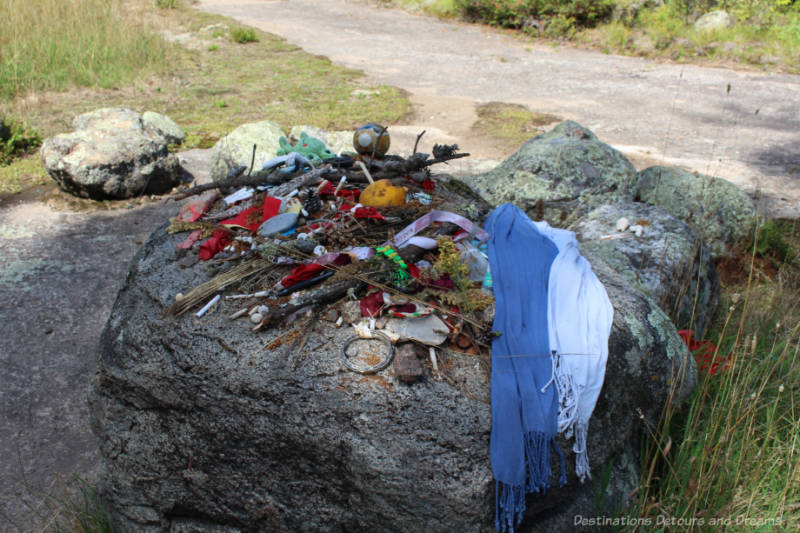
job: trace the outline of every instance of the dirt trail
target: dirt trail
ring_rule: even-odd
[[[533,110],[579,121],[626,154],[639,168],[653,164],[672,164],[726,178],[753,195],[758,188],[762,190],[761,211],[772,216],[800,217],[800,76],[778,75],[666,63],[525,42],[502,32],[479,26],[433,19],[359,2],[340,0],[199,0],[198,9],[225,15],[287,39],[312,53],[325,55],[338,64],[361,69],[374,81],[408,89],[419,111],[415,120],[420,128],[435,127],[459,140],[464,149],[480,157],[496,157],[510,154],[485,153],[481,146],[470,145],[469,127],[474,117],[474,102],[498,101],[528,105]]]

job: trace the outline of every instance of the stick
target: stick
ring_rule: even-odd
[[[245,186],[253,186],[262,184],[270,181],[264,176],[255,175],[257,176],[239,176],[229,179],[225,179],[209,183],[199,185],[178,193],[171,198],[178,200],[201,193],[207,190],[218,188],[223,189],[237,188]]]
[[[416,138],[412,154],[413,155],[417,153],[417,149],[419,141],[426,132],[426,130],[423,130]]]
[[[332,167],[328,164],[324,164],[283,184],[276,187],[270,191],[270,195],[277,197],[283,196],[294,190],[310,184],[315,184],[320,181],[322,175],[329,171]]]
[[[252,173],[254,165],[255,158],[257,145],[255,144],[254,143],[252,152],[251,163],[250,168],[247,175],[249,178]]]
[[[260,175],[240,177],[213,182],[196,186],[172,196],[176,200],[181,200],[189,196],[195,195],[210,189],[218,188],[223,189],[279,183],[285,181],[286,178],[278,172],[273,172],[266,176]],[[324,172],[328,171],[331,167],[327,164],[300,175],[285,183],[275,188],[271,193],[274,196],[280,196],[297,188],[317,181]]]
[[[370,161],[373,161],[375,159],[375,155],[379,145],[382,137],[385,133],[387,129],[384,125],[378,135],[370,157]]]
[[[420,153],[416,153],[408,158],[400,161],[393,160],[377,161],[372,161],[368,162],[368,166],[380,169],[371,173],[372,179],[388,179],[413,174],[435,164],[442,163],[452,160],[470,156],[470,153],[460,153],[438,158],[428,159],[429,155]],[[366,177],[363,178],[357,174],[351,174],[352,181],[364,181]]]
[[[361,161],[356,161],[356,164],[361,168],[370,184],[374,184],[374,181],[366,165]]]

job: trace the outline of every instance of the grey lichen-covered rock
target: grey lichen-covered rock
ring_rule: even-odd
[[[292,127],[289,135],[294,139],[299,139],[303,132],[322,141],[330,151],[337,155],[345,151],[354,152],[353,141],[353,131],[328,131],[313,126],[303,125]]]
[[[705,175],[688,172],[674,167],[654,166],[640,171],[635,193],[637,200],[655,205],[696,228],[709,248],[714,258],[725,256],[731,253],[735,245],[747,238],[749,232],[753,229],[756,216],[756,211],[753,201],[735,185],[725,180]]]
[[[694,24],[694,29],[700,31],[709,31],[727,28],[733,26],[734,20],[725,10],[715,10],[704,14],[697,19]]]
[[[250,167],[253,156],[253,146],[256,145],[254,171],[260,170],[264,162],[275,157],[280,147],[278,139],[285,134],[276,123],[268,121],[249,123],[238,127],[226,136],[219,140],[212,149],[211,164],[211,178],[216,181],[225,178],[230,170],[238,166],[245,166]]]
[[[306,330],[305,350],[273,342],[283,331],[250,332],[249,323],[230,322],[227,317],[235,305],[223,300],[218,311],[203,317],[161,318],[174,296],[208,279],[203,265],[183,269],[173,261],[175,247],[184,236],[167,234],[164,226],[154,233],[136,255],[103,334],[90,399],[92,422],[108,472],[102,486],[119,532],[165,532],[187,527],[199,532],[228,531],[356,531],[493,532],[494,485],[489,458],[490,414],[488,373],[472,360],[442,353],[440,363],[454,382],[432,380],[429,368],[423,381],[409,386],[396,381],[391,366],[373,377],[355,374],[342,368],[339,349],[350,332],[319,321]],[[640,415],[654,425],[673,385],[680,402],[696,383],[695,365],[665,314],[647,296],[589,252],[595,272],[605,285],[615,310],[606,381],[591,423],[588,444],[591,464],[599,481],[613,458],[624,457],[633,437],[644,430]],[[573,454],[567,453],[569,484],[528,499],[528,509],[520,531],[574,531],[573,516],[595,514],[593,495],[619,486],[615,494],[626,494],[635,482],[638,469],[618,466],[610,474],[614,487],[578,483],[573,472]],[[566,453],[572,444],[561,442]]]
[[[565,221],[571,221],[588,210],[604,203],[631,199],[633,186],[636,182],[636,171],[632,164],[619,152],[601,141],[589,130],[572,120],[560,124],[550,131],[528,141],[514,154],[492,171],[463,178],[466,183],[493,205],[498,205],[507,202],[515,203],[536,219],[542,217],[552,224],[562,226]]]
[[[711,255],[695,229],[655,206],[639,203],[625,202],[602,206],[592,211],[570,228],[577,234],[582,250],[595,253],[633,285],[645,291],[681,329],[694,329],[697,337],[701,339],[713,317],[719,300],[720,284]],[[625,217],[631,224],[642,226],[641,237],[629,230],[617,231],[617,221]]]
[[[185,139],[185,133],[172,119],[165,115],[151,111],[147,111],[142,114],[143,121],[151,125],[165,137],[168,143],[175,144],[181,144]]]
[[[129,198],[144,194],[163,194],[179,183],[181,173],[177,157],[168,152],[166,138],[151,125],[143,121],[140,114],[129,109],[105,108],[78,116],[73,120],[74,132],[55,136],[46,140],[41,147],[40,153],[43,165],[53,180],[65,191],[78,196],[100,200]]]

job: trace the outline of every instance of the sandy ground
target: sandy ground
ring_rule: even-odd
[[[800,216],[800,172],[791,172],[800,155],[800,77],[656,63],[563,48],[527,44],[493,30],[414,16],[406,13],[335,0],[255,1],[201,0],[200,8],[222,13],[283,36],[313,53],[328,55],[334,62],[363,69],[372,80],[409,89],[417,112],[408,125],[392,127],[393,142],[398,151],[409,151],[417,132],[426,129],[425,142],[456,142],[476,157],[453,170],[478,170],[507,155],[472,134],[476,102],[497,101],[521,103],[539,111],[577,120],[629,155],[638,167],[656,163],[676,164],[726,177],[752,193],[759,187],[764,193],[759,205],[766,214]],[[126,209],[124,203],[109,211],[68,212],[24,197],[0,200],[0,376],[0,531],[38,531],[53,516],[50,510],[74,473],[92,480],[100,470],[97,448],[89,427],[85,393],[93,372],[97,341],[134,252],[144,239],[178,209],[173,202],[150,201]],[[206,168],[205,152],[195,151],[181,155],[190,171],[201,175]]]

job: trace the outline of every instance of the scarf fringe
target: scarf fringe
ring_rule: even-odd
[[[576,458],[576,473],[582,484],[588,476],[591,480],[591,476],[587,450],[588,423],[579,420],[575,423],[574,428],[575,438],[573,448]]]
[[[496,480],[495,525],[495,529],[502,533],[514,533],[514,527],[521,523],[525,508],[525,492],[523,486],[514,486]]]
[[[572,377],[561,363],[561,356],[557,354],[553,358],[553,373],[559,397],[558,424],[558,431],[567,439],[574,437],[573,451],[575,455],[575,466],[577,477],[583,483],[587,477],[591,479],[590,469],[587,450],[588,422],[583,422],[578,403],[578,399],[582,391],[576,386]]]
[[[575,385],[572,375],[567,371],[566,366],[562,364],[562,356],[556,352],[552,357],[554,382],[555,381],[559,401],[558,414],[558,432],[563,434],[566,439],[572,437],[573,426],[576,422],[578,417],[578,400],[580,396],[580,392]]]
[[[525,485],[510,485],[496,480],[495,529],[502,533],[513,533],[514,529],[521,521],[526,508],[525,497],[527,493],[543,493],[550,488],[550,479],[552,472],[550,446],[554,448],[560,460],[560,469],[559,484],[563,486],[567,481],[564,456],[554,437],[541,432],[528,432],[525,436],[525,461],[527,473]]]

